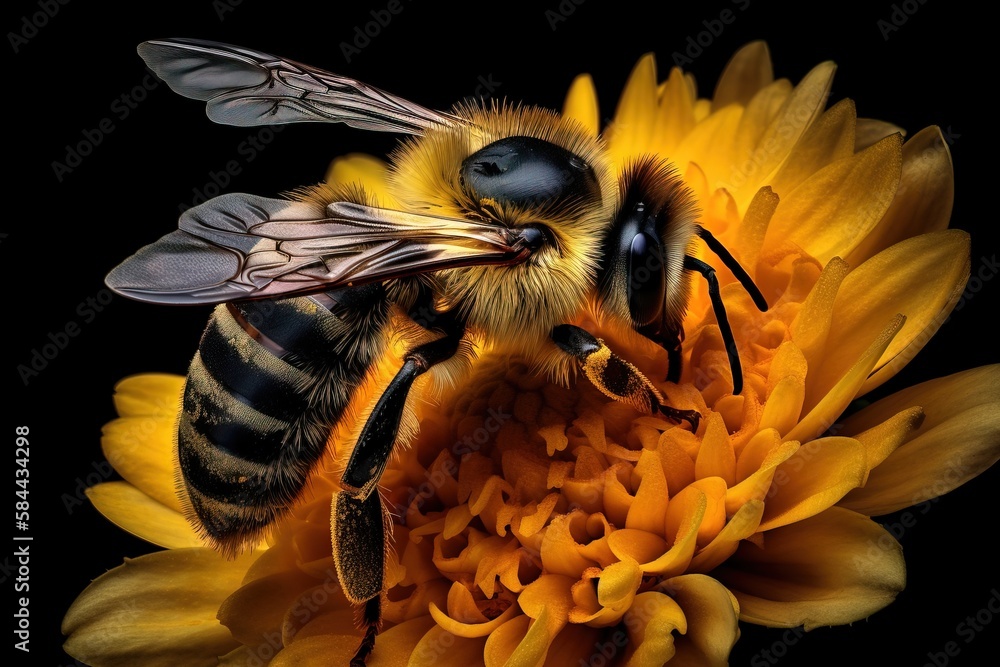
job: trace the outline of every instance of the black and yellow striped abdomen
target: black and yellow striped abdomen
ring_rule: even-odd
[[[290,507],[304,486],[310,471],[323,453],[331,429],[343,415],[352,394],[383,350],[389,307],[384,290],[379,284],[338,290],[311,297],[233,303],[218,306],[213,313],[189,370],[178,428],[178,455],[183,489],[189,504],[189,517],[204,535],[222,549],[231,553],[259,539],[270,524]]]

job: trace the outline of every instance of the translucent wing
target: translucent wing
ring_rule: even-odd
[[[207,101],[207,115],[217,123],[241,126],[269,125],[299,122],[342,122],[356,128],[420,135],[431,127],[467,122],[455,116],[431,110],[358,81],[265,53],[220,43],[190,39],[150,40],[139,45],[138,52],[152,70],[175,91],[186,97]]]
[[[220,196],[182,214],[178,230],[143,248],[109,273],[105,283],[115,292],[136,300],[172,304],[204,304],[243,299],[294,295],[474,264],[511,264],[525,260],[538,245],[537,231],[529,227],[514,229],[482,222],[426,216],[344,202],[331,203],[321,211],[316,203],[281,200],[237,193]]]

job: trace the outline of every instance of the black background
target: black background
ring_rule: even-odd
[[[208,308],[168,309],[114,299],[86,323],[78,305],[102,295],[104,276],[116,263],[174,227],[178,208],[235,158],[242,168],[226,189],[270,195],[321,179],[332,156],[356,150],[384,156],[397,138],[335,126],[300,125],[285,129],[250,163],[237,147],[259,130],[212,125],[200,104],[181,98],[160,85],[122,120],[112,102],[141,83],[146,73],[134,47],[144,39],[179,36],[206,38],[257,48],[358,78],[435,109],[474,94],[483,79],[500,83],[493,95],[558,108],[575,73],[594,73],[605,119],[611,116],[622,85],[639,55],[655,50],[662,78],[678,53],[726,8],[737,15],[689,66],[708,96],[730,53],[753,38],[769,41],[777,75],[797,81],[814,65],[829,58],[839,64],[831,99],[855,98],[860,116],[891,120],[911,132],[935,123],[952,134],[957,193],[952,225],[973,232],[973,272],[998,251],[995,212],[985,208],[995,166],[992,129],[971,115],[994,85],[995,57],[986,58],[988,21],[957,2],[905,2],[911,16],[885,39],[878,22],[891,20],[892,3],[867,3],[857,10],[840,3],[818,3],[807,9],[781,9],[757,0],[670,7],[655,15],[622,1],[562,2],[574,11],[552,29],[545,10],[560,11],[557,0],[526,10],[505,9],[500,3],[463,3],[457,8],[402,0],[403,10],[347,63],[340,46],[387,4],[379,0],[338,9],[295,2],[176,2],[173,7],[68,1],[34,33],[24,27],[40,9],[38,2],[8,2],[3,29],[29,37],[25,43],[3,45],[7,76],[3,159],[13,183],[5,199],[15,212],[0,223],[0,253],[6,300],[7,433],[20,423],[31,427],[31,657],[17,664],[74,665],[61,651],[58,622],[70,603],[92,578],[151,547],[120,532],[85,503],[68,512],[64,502],[100,463],[99,432],[112,417],[111,388],[123,376],[146,371],[184,372],[208,315]],[[989,536],[996,524],[995,488],[1000,479],[996,469],[937,502],[902,537],[908,568],[908,587],[887,610],[848,627],[818,629],[787,646],[781,632],[744,624],[731,664],[769,665],[762,651],[780,654],[783,665],[880,663],[922,665],[954,641],[961,651],[949,664],[976,665],[1000,645],[1000,617],[967,643],[955,626],[985,607],[1000,585]],[[997,307],[1000,279],[993,279],[963,305],[920,355],[877,395],[934,377],[996,361],[995,333],[986,323]],[[71,321],[81,332],[25,386],[16,369]],[[108,117],[115,127],[60,183],[51,166]],[[8,573],[3,584],[16,599]]]

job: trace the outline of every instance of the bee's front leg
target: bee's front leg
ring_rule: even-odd
[[[564,351],[577,359],[583,372],[600,391],[611,398],[630,405],[641,411],[661,413],[673,421],[688,421],[693,431],[697,430],[701,414],[693,410],[680,410],[665,404],[663,395],[638,368],[614,354],[604,342],[583,329],[574,325],[565,324],[554,327],[552,334],[553,341]]]
[[[391,547],[391,519],[377,491],[378,483],[395,445],[408,394],[415,379],[434,365],[454,356],[465,329],[457,322],[450,322],[444,337],[417,347],[406,354],[403,365],[381,396],[366,421],[342,476],[341,485],[343,490],[334,495],[331,521],[334,560],[342,588],[349,601],[362,607],[360,621],[366,633],[351,663],[352,667],[361,667],[374,648],[376,636],[381,625],[381,606],[384,589],[385,559],[386,550]]]

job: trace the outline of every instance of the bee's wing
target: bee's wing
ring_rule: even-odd
[[[475,264],[512,264],[523,260],[532,252],[531,241],[522,237],[523,231],[481,222],[426,216],[344,202],[331,203],[318,215],[318,204],[272,199],[239,193],[220,196],[185,212],[179,220],[179,229],[140,250],[108,274],[106,282],[113,291],[136,300],[172,304],[208,304],[241,299],[289,296]]]
[[[208,41],[189,39],[150,40],[139,45],[138,52],[152,70],[175,91],[186,97],[207,101],[207,113],[214,122],[242,126],[268,125],[298,122],[342,122],[355,128],[422,135],[428,128],[466,122],[457,116],[428,109],[355,80],[254,50]]]

